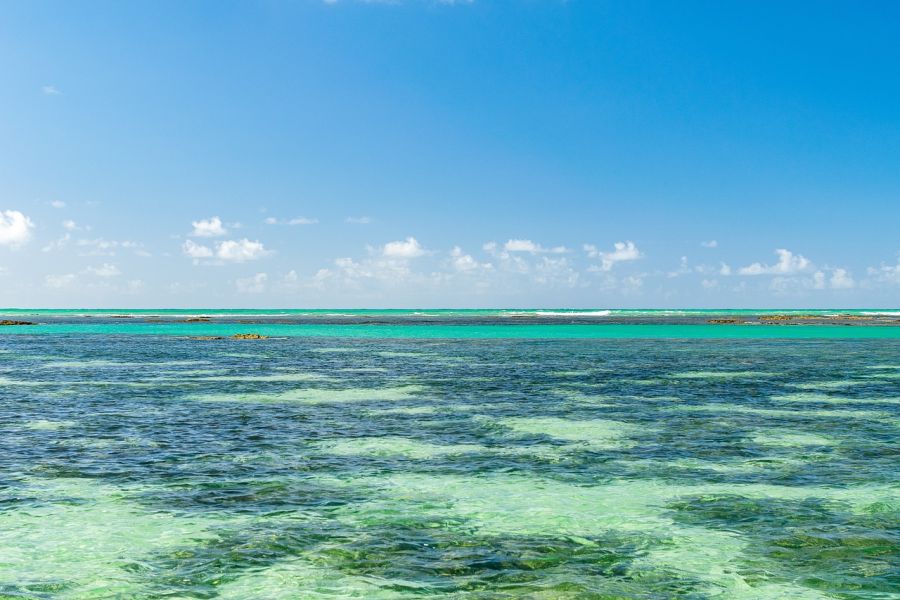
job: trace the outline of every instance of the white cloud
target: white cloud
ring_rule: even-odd
[[[528,252],[535,253],[539,251],[539,246],[530,240],[520,239],[509,239],[504,245],[504,250],[511,252]]]
[[[707,241],[702,241],[700,245],[703,247],[708,248],[715,248],[719,245],[718,244],[717,240],[711,240]]]
[[[208,219],[203,219],[192,222],[193,229],[192,236],[197,237],[218,237],[227,234],[227,230],[218,216],[215,216]]]
[[[346,223],[353,224],[368,224],[372,222],[371,218],[367,216],[362,216],[360,217],[347,217],[345,220]]]
[[[121,275],[121,272],[116,265],[105,263],[99,267],[88,267],[86,270],[87,273],[100,277],[107,278]]]
[[[789,275],[801,272],[811,268],[812,264],[809,260],[799,254],[795,255],[790,251],[785,249],[775,249],[779,258],[777,263],[773,265],[764,265],[758,262],[752,264],[748,266],[740,268],[738,272],[742,275]]]
[[[892,284],[900,284],[900,261],[895,265],[888,265],[882,264],[879,268],[872,267],[868,268],[867,271],[868,275],[872,276],[877,282]]]
[[[45,85],[40,89],[44,95],[61,95],[61,91],[58,90],[55,86],[51,85]]]
[[[426,253],[417,240],[413,237],[408,237],[403,241],[393,241],[385,244],[382,250],[382,255],[387,258],[404,259],[416,258],[422,256]]]
[[[565,253],[569,250],[563,246],[559,246],[551,248],[545,248],[531,240],[525,239],[510,239],[504,244],[503,249],[507,252],[526,252],[534,254],[543,253]]]
[[[198,244],[191,240],[186,240],[183,245],[183,252],[188,256],[195,259],[209,258],[213,256],[213,250],[209,247]]]
[[[67,287],[73,283],[76,279],[76,274],[71,274],[55,275],[47,275],[45,278],[45,286],[52,288],[62,288]]]
[[[701,286],[705,289],[716,289],[718,286],[718,280],[712,279],[703,279],[701,282]]]
[[[61,209],[66,207],[66,203],[64,201],[58,200],[54,200],[49,203],[51,207],[58,209]]]
[[[836,268],[832,273],[829,283],[832,289],[850,289],[855,287],[855,282],[850,273],[846,269],[840,268]]]
[[[813,274],[812,279],[811,287],[814,289],[825,289],[826,285],[826,276],[822,271],[818,271]],[[778,278],[782,280],[785,280],[785,278]]]
[[[31,230],[35,227],[31,219],[19,211],[13,210],[0,211],[0,245],[5,245],[15,248],[27,243],[31,237]]]
[[[269,253],[261,242],[253,241],[244,238],[240,240],[229,240],[219,243],[216,250],[216,256],[221,259],[227,261],[242,262],[261,258]]]
[[[480,263],[469,254],[464,253],[458,245],[450,251],[451,260],[451,264],[456,271],[462,272],[473,271],[479,269],[489,269],[493,267],[490,263]]]
[[[244,262],[259,259],[271,253],[258,241],[251,241],[245,238],[240,240],[227,240],[218,242],[212,247],[198,244],[190,240],[185,241],[182,248],[184,254],[194,259],[197,264],[202,259],[216,259],[222,262]]]
[[[604,252],[599,250],[596,246],[589,244],[584,244],[584,249],[590,258],[601,258],[600,270],[605,271],[610,271],[616,263],[636,260],[642,257],[640,251],[632,241],[614,243],[614,249],[610,252]]]
[[[265,273],[258,273],[253,276],[246,278],[237,279],[235,282],[238,292],[243,293],[257,294],[262,293],[265,291],[268,275]]]
[[[719,274],[723,276],[730,276],[732,272],[731,268],[728,264],[724,263],[720,263],[721,265],[719,270]]]

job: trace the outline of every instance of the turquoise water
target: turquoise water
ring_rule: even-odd
[[[604,309],[378,310],[149,309],[141,310],[96,310],[0,309],[0,318],[29,320],[36,324],[26,327],[6,327],[3,334],[81,334],[195,336],[228,336],[240,333],[254,333],[275,337],[335,337],[449,339],[688,338],[900,338],[900,310],[889,309],[767,310],[613,310]],[[733,321],[725,324],[709,322],[717,319]]]
[[[891,314],[851,323],[762,324],[758,312],[743,313],[754,324],[712,325],[706,319],[723,311],[690,314],[514,316],[466,312],[438,317],[379,311],[348,316],[206,311],[102,313],[44,311],[34,320],[43,324],[0,328],[0,598],[860,598],[900,598],[900,336]],[[190,339],[239,331],[269,334],[269,340]],[[208,322],[180,322],[195,314],[221,314]]]
[[[647,324],[643,325],[621,324],[587,325],[581,324],[551,325],[537,324],[441,325],[413,325],[391,324],[376,325],[310,324],[285,325],[281,324],[256,324],[252,325],[207,323],[175,324],[133,323],[110,323],[104,324],[81,323],[77,324],[47,324],[26,328],[10,328],[3,334],[26,334],[31,335],[52,334],[151,335],[176,336],[229,336],[241,333],[254,333],[275,337],[332,337],[351,338],[486,339],[579,339],[666,338],[689,339],[767,338],[772,339],[816,338],[865,338],[900,339],[900,326],[870,326],[850,327],[835,325],[809,325],[794,327],[780,326],[728,325]]]

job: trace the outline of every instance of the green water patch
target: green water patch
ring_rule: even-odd
[[[436,444],[413,439],[394,436],[357,438],[319,443],[318,450],[340,456],[383,457],[392,457],[396,456],[413,459],[431,459],[441,457],[457,456],[486,451],[484,446],[476,444]]]
[[[56,421],[43,419],[27,421],[22,427],[26,429],[46,431],[54,431],[75,426],[77,422],[71,421]]]
[[[767,446],[802,447],[818,446],[823,447],[833,447],[838,445],[839,441],[827,436],[818,434],[793,432],[781,430],[766,430],[752,437],[752,442]]]
[[[280,374],[240,375],[221,375],[192,378],[191,381],[201,381],[244,382],[295,382],[316,381],[331,380],[335,378],[326,375],[315,373],[283,373]]]
[[[743,590],[748,598],[757,589],[782,589],[811,594],[804,586],[793,586],[789,581],[770,581],[763,577],[749,579],[743,575],[748,547],[753,540],[732,531],[721,531],[693,523],[681,523],[672,519],[671,504],[683,496],[730,493],[760,499],[785,498],[795,501],[811,498],[836,496],[835,501],[840,501],[841,494],[821,489],[800,489],[762,485],[674,485],[659,481],[622,481],[600,486],[581,486],[530,477],[496,475],[484,478],[474,477],[395,475],[366,482],[381,487],[383,494],[380,499],[347,506],[338,511],[338,518],[350,524],[390,524],[411,514],[442,527],[482,535],[538,537],[553,536],[559,539],[578,539],[589,545],[592,538],[612,535],[625,536],[641,548],[640,554],[630,556],[629,575],[646,582],[677,579],[687,588],[700,586],[708,592],[716,590]]]
[[[51,593],[63,598],[125,597],[147,593],[146,582],[132,566],[139,567],[142,560],[156,552],[206,538],[215,520],[199,517],[183,518],[159,512],[149,512],[129,499],[124,490],[85,479],[51,479],[31,482],[27,490],[39,500],[27,510],[0,512],[0,547],[4,548],[0,569],[0,591],[18,596],[33,597]]]
[[[236,392],[224,394],[207,394],[188,396],[191,400],[202,402],[281,403],[332,404],[349,403],[388,402],[408,400],[418,397],[427,390],[424,386],[410,384],[392,387],[370,388],[304,388],[271,393],[244,392]]]
[[[900,538],[888,527],[874,527],[866,514],[848,510],[845,504],[837,500],[810,497],[788,500],[769,497],[749,497],[726,493],[686,496],[669,505],[678,524],[696,525],[731,532],[738,532],[753,543],[746,545],[740,571],[742,578],[750,584],[774,580],[783,583],[801,581],[807,586],[805,594],[816,593],[820,596],[788,595],[778,597],[832,597],[835,592],[841,597],[866,598],[889,597],[897,591],[887,575],[893,572],[900,554]]]
[[[399,415],[431,415],[453,409],[445,405],[441,407],[433,406],[406,406],[376,409],[371,411],[374,415],[390,415],[394,414]]]
[[[669,377],[676,379],[709,379],[713,380],[734,379],[761,379],[771,377],[779,376],[781,373],[767,372],[743,371],[688,371],[669,375]]]
[[[686,404],[674,405],[669,410],[678,411],[715,412],[762,416],[776,418],[788,417],[799,418],[846,418],[876,420],[890,419],[891,415],[885,412],[866,410],[836,410],[799,408],[795,410],[762,408],[738,405],[720,404]]]
[[[818,393],[798,393],[796,394],[782,394],[769,397],[770,401],[792,403],[830,404],[841,405],[851,409],[854,405],[867,404],[880,404],[893,405],[900,404],[900,397],[891,398],[877,397],[869,397],[855,398],[839,396],[834,396]]]
[[[510,418],[499,420],[498,424],[508,428],[521,435],[548,437],[554,440],[569,443],[577,443],[597,450],[622,448],[635,444],[631,437],[641,432],[641,428],[625,422],[604,419],[578,420],[549,417],[535,417],[531,418]]]
[[[827,390],[842,389],[872,383],[864,380],[845,379],[844,380],[821,381],[801,383],[794,383],[786,384],[792,387],[805,390]]]

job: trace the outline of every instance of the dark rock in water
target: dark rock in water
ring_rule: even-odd
[[[187,339],[196,340],[220,340],[225,338],[222,336],[191,336]]]
[[[184,319],[183,322],[205,322],[210,321],[210,317],[191,317]]]
[[[758,317],[760,321],[783,321],[790,320],[792,317],[789,315],[766,315]]]
[[[727,318],[719,318],[717,319],[710,319],[706,322],[714,324],[739,324],[743,321],[739,319]]]
[[[246,334],[236,334],[231,337],[234,339],[266,339],[269,337],[254,333],[248,333]]]
[[[25,321],[9,320],[0,320],[0,326],[6,326],[29,325],[36,325],[36,323],[32,322]]]

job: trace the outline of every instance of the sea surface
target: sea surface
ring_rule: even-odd
[[[897,599],[900,595],[900,315],[897,309],[802,311],[589,311],[555,310],[432,311],[119,311],[0,310],[0,318],[37,323],[0,327],[0,599],[163,598],[280,599],[328,598],[574,599],[669,598]],[[260,333],[266,339],[233,339],[235,333]]]

